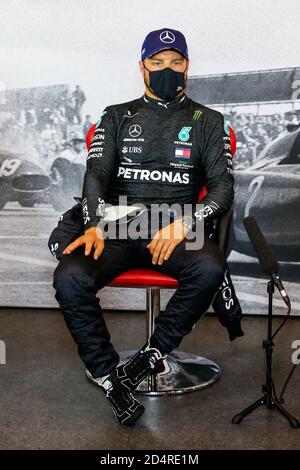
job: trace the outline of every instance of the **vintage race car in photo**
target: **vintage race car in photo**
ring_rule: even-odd
[[[64,211],[70,208],[74,203],[73,196],[81,196],[83,178],[85,169],[84,165],[71,162],[67,159],[63,158],[56,158],[49,168],[32,159],[26,154],[15,152],[5,149],[0,149],[0,209],[3,209],[7,202],[14,201],[18,201],[21,206],[28,207],[33,207],[35,203],[47,203],[52,205],[57,211]]]
[[[51,179],[43,167],[21,153],[14,152],[4,149],[0,149],[0,209],[4,208],[6,203],[12,201],[18,201],[23,207],[33,207],[36,202],[44,202],[51,184]]]
[[[300,262],[300,129],[280,136],[269,144],[265,148],[258,157],[256,162],[253,166],[235,173],[235,196],[234,211],[230,247],[238,252],[255,256],[243,224],[243,218],[249,216],[255,217],[267,241],[278,260]]]

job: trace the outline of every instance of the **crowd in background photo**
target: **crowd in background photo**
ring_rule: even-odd
[[[237,113],[233,108],[225,117],[230,123],[235,133],[237,141],[237,148],[234,160],[234,167],[236,171],[245,169],[253,165],[259,160],[261,152],[265,149],[265,147],[279,137],[300,127],[300,110],[290,111],[283,113],[276,113],[268,115],[264,115],[249,113]]]
[[[74,92],[66,87],[58,94],[52,92],[50,86],[47,95],[47,100],[36,100],[32,107],[26,106],[26,99],[23,100],[23,105],[16,109],[8,103],[0,106],[0,148],[4,148],[17,153],[24,153],[25,157],[33,159],[49,169],[54,159],[61,156],[65,156],[77,163],[85,164],[86,151],[85,138],[88,131],[93,124],[90,114],[82,118],[82,107],[86,100],[86,96],[80,86],[76,85]]]
[[[56,87],[47,87],[48,98],[28,100],[23,92],[21,106],[11,106],[9,102],[5,104],[0,103],[0,149],[4,146],[14,152],[24,153],[27,158],[32,158],[40,163],[48,169],[55,158],[62,156],[76,163],[81,163],[85,165],[86,151],[85,140],[87,132],[93,124],[90,114],[83,115],[83,106],[86,101],[86,96],[80,85],[76,85],[73,91],[68,86],[64,86],[59,93],[53,91]],[[295,129],[300,126],[300,110],[264,115],[244,112],[240,114],[233,105],[228,112],[224,113],[225,118],[233,128],[237,139],[237,149],[234,161],[235,171],[246,169],[257,162],[262,151],[268,144],[280,136]]]

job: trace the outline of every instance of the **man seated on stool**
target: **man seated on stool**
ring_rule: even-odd
[[[145,409],[132,394],[140,382],[157,368],[165,356],[179,346],[184,336],[190,332],[197,321],[206,313],[224,279],[228,267],[223,252],[208,235],[212,222],[231,207],[234,197],[232,165],[229,131],[222,114],[190,99],[185,94],[189,61],[186,40],[181,32],[166,28],[149,33],[143,42],[139,66],[146,88],[144,96],[132,101],[107,107],[98,121],[88,155],[83,187],[82,204],[85,233],[66,247],[54,274],[56,296],[71,334],[78,346],[78,352],[86,367],[88,377],[104,391],[111,404],[116,417],[121,424],[133,425]],[[121,273],[134,268],[153,269],[179,279],[179,287],[156,320],[154,334],[133,358],[123,365],[119,365],[119,356],[112,344],[96,293]],[[126,196],[130,205],[142,203],[151,211],[152,204],[195,204],[200,190],[205,184],[208,192],[201,202],[206,210],[193,212],[192,216],[174,217],[170,223],[145,239],[105,239],[101,224],[105,213],[105,204],[118,205],[120,196]],[[184,240],[199,219],[204,219],[204,243],[202,249],[186,250]],[[231,339],[242,335],[239,318],[229,331]]]

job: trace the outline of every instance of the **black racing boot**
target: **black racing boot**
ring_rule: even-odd
[[[89,380],[90,380],[100,387],[100,388],[106,395],[112,406],[112,409],[116,418],[120,424],[129,426],[133,426],[137,420],[141,417],[145,410],[144,406],[137,400],[134,397],[131,392],[123,390],[114,386],[107,376],[102,378],[97,379],[93,378],[89,371],[86,371],[86,374]]]
[[[109,376],[109,380],[114,384],[114,386],[127,391],[131,391],[135,390],[142,380],[150,374],[155,373],[159,369],[163,359],[167,357],[167,355],[162,353],[160,350],[150,345],[149,340],[139,352],[134,355],[129,361],[116,367]]]

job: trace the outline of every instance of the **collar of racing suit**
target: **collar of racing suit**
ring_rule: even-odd
[[[164,110],[175,111],[181,109],[185,106],[186,102],[186,95],[184,94],[178,97],[171,101],[162,100],[158,100],[150,97],[147,95],[145,93],[141,99],[142,102],[151,107],[156,109],[157,110]]]

